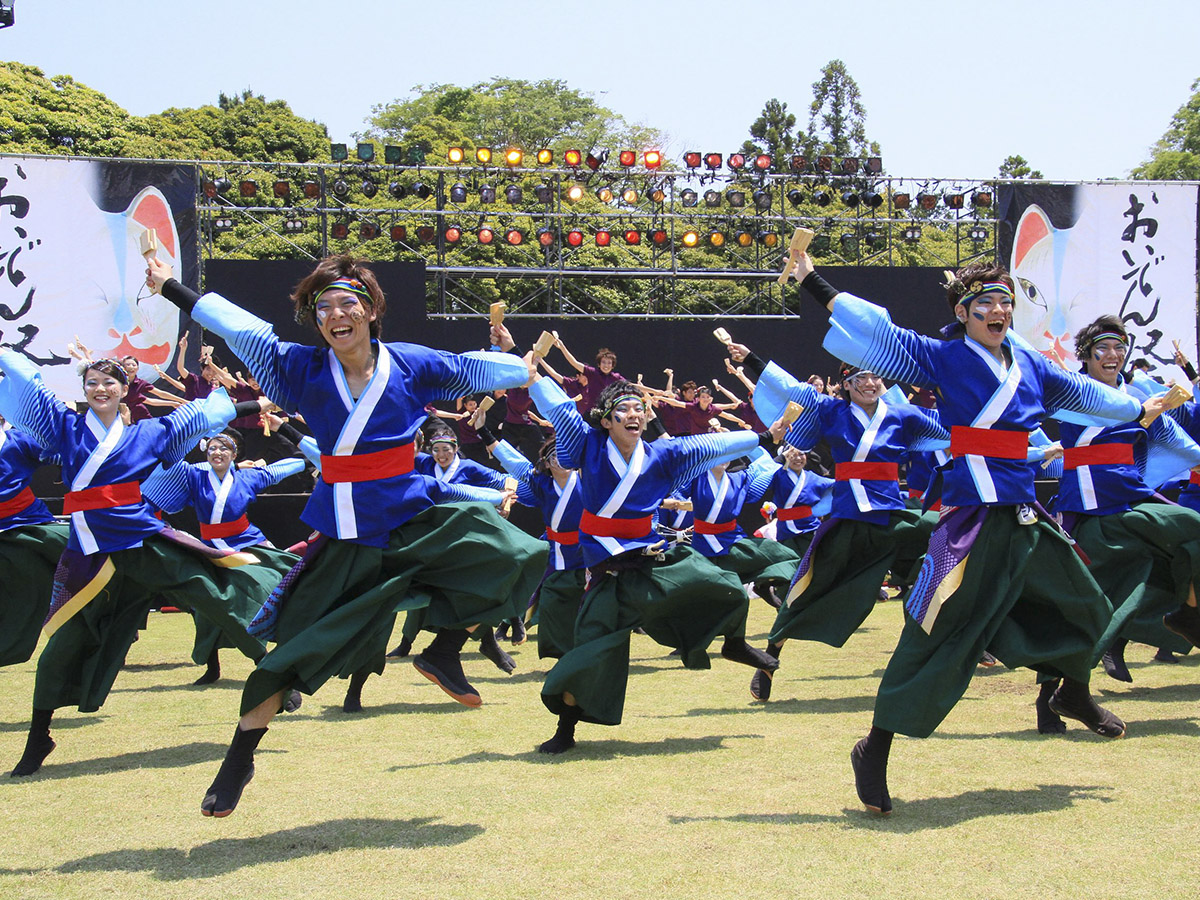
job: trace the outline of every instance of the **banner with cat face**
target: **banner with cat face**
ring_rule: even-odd
[[[140,236],[150,227],[157,233],[159,258],[170,264],[182,282],[196,286],[198,275],[195,199],[196,183],[194,166],[137,162],[0,156],[0,342],[12,345],[40,366],[47,385],[67,403],[83,399],[78,364],[67,349],[77,338],[95,358],[133,356],[140,361],[139,377],[156,381],[155,364],[165,369],[174,357],[182,325],[179,310],[145,288],[145,261],[140,252]]]
[[[998,257],[1011,271],[1017,288],[1013,327],[1034,347],[1072,369],[1078,368],[1073,339],[1079,330],[1103,314],[1117,314],[1134,340],[1127,359],[1145,358],[1157,375],[1187,380],[1173,363],[1175,340],[1189,360],[1197,361],[1196,276],[1197,250],[1197,187],[1193,185],[1141,182],[1066,185],[1042,184],[1001,185],[997,195],[1001,222]]]

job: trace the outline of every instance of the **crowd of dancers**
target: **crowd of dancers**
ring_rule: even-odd
[[[889,814],[888,762],[894,734],[928,737],[961,698],[980,662],[1036,670],[1036,730],[1058,734],[1073,719],[1103,738],[1121,738],[1127,724],[1092,699],[1089,676],[1100,661],[1111,677],[1130,680],[1123,649],[1130,640],[1151,644],[1165,660],[1200,645],[1200,475],[1200,416],[1194,403],[1126,363],[1132,340],[1120,318],[1103,315],[1076,335],[1077,373],[1032,350],[1012,331],[1013,281],[1002,267],[978,262],[946,278],[952,325],[930,337],[894,325],[885,309],[830,286],[801,253],[791,274],[830,318],[824,347],[844,363],[836,376],[800,378],[727,336],[726,368],[744,394],[691,381],[657,388],[621,377],[611,349],[582,364],[555,333],[521,349],[504,323],[491,324],[490,349],[457,354],[382,339],[386,300],[367,264],[345,256],[326,259],[292,291],[290,314],[316,331],[315,346],[280,341],[270,324],[219,295],[194,293],[152,257],[146,283],[227,345],[246,372],[230,373],[204,345],[199,376],[186,370],[182,340],[176,378],[159,369],[161,389],[138,378],[138,361],[97,359],[76,340],[85,402],[77,412],[44,387],[36,367],[12,348],[0,348],[0,579],[0,666],[30,660],[43,630],[48,638],[37,663],[30,727],[14,778],[35,774],[55,747],[50,724],[57,708],[100,709],[150,609],[166,604],[193,611],[201,685],[220,677],[220,649],[233,648],[253,660],[228,752],[200,804],[204,816],[229,816],[254,774],[254,753],[273,719],[336,676],[349,680],[343,709],[360,711],[365,680],[398,655],[459,704],[482,704],[460,661],[468,642],[506,673],[515,666],[496,634],[521,642],[534,622],[539,656],[553,660],[540,695],[557,722],[541,752],[570,752],[580,723],[617,726],[622,720],[634,631],[672,649],[686,668],[708,668],[715,640],[722,658],[750,667],[750,696],[769,702],[787,640],[843,646],[874,609],[886,581],[904,591],[905,625],[879,685],[872,727],[849,754],[858,798],[872,812]],[[274,547],[248,517],[257,494],[288,478],[312,479],[302,520],[312,535],[286,550]],[[30,490],[39,466],[60,465],[67,492],[59,519]],[[778,609],[765,647],[746,642],[747,612],[753,596]],[[545,532],[536,539],[507,520],[513,502],[540,511]],[[752,537],[738,523],[744,508],[761,508],[770,520]],[[172,528],[163,517],[193,508],[199,537]],[[1035,478],[1059,478],[1051,513],[1037,501]],[[402,640],[387,650],[401,612]],[[1041,430],[1054,417],[1058,441]],[[564,375],[546,358],[556,348]],[[1178,503],[1159,492],[1179,486]]]

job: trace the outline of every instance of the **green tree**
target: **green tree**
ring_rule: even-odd
[[[813,100],[810,106],[808,150],[839,156],[879,155],[879,145],[867,138],[865,128],[866,110],[857,84],[842,61],[835,59],[826,64],[821,71],[821,78],[813,84]]]
[[[1041,171],[1032,169],[1029,163],[1020,155],[1009,155],[1001,164],[998,171],[998,176],[1002,178],[1021,179],[1040,179],[1044,177]]]
[[[1151,157],[1133,170],[1133,177],[1140,179],[1165,180],[1200,180],[1200,78],[1191,84],[1191,96],[1174,114],[1167,130],[1151,149]]]
[[[773,171],[778,172],[786,171],[791,157],[805,143],[805,134],[796,132],[797,121],[796,116],[788,111],[787,103],[774,98],[767,101],[759,117],[748,128],[752,139],[743,143],[742,151],[748,155],[769,154],[773,160]]]

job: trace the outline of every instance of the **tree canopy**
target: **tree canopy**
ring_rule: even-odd
[[[1017,179],[1040,179],[1044,177],[1041,171],[1033,169],[1022,155],[1009,155],[1001,164],[998,171],[998,177]]]
[[[1191,96],[1174,114],[1167,130],[1152,148],[1150,159],[1133,169],[1133,176],[1140,179],[1163,180],[1200,180],[1200,78],[1191,83]]]

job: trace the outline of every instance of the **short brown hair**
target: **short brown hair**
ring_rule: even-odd
[[[370,336],[378,339],[381,335],[381,323],[386,311],[386,300],[373,273],[364,261],[348,255],[323,258],[311,273],[297,284],[290,296],[295,312],[295,318],[298,323],[310,325],[319,332],[315,312],[315,298],[326,287],[338,280],[358,280],[367,293],[375,319],[370,324]],[[322,336],[322,343],[327,344]]]

